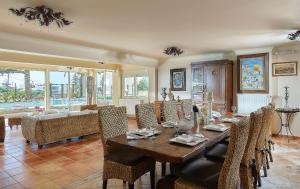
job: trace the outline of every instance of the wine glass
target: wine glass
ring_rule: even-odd
[[[231,106],[231,111],[232,109],[233,114],[235,114],[237,110],[237,107],[235,106]]]

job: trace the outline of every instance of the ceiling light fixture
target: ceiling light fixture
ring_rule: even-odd
[[[48,26],[52,23],[55,22],[59,28],[62,28],[64,26],[70,25],[72,22],[64,18],[64,14],[61,12],[54,12],[54,10],[50,8],[45,6],[46,5],[42,5],[33,8],[31,7],[27,7],[19,9],[10,8],[9,11],[10,11],[16,15],[19,16],[24,16],[26,20],[27,23],[28,19],[30,21],[36,20],[40,25],[41,26]]]
[[[292,40],[296,40],[296,39],[300,38],[300,30],[297,30],[296,32],[288,34],[288,39]]]
[[[181,49],[177,47],[168,47],[168,48],[164,50],[164,54],[171,56],[177,56],[181,55],[184,51]]]

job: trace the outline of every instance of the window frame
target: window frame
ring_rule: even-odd
[[[114,71],[112,70],[108,70],[104,69],[106,70],[96,70],[95,73],[95,93],[96,97],[95,100],[97,105],[99,103],[98,100],[102,100],[106,102],[109,102],[109,104],[113,104],[113,96],[114,92],[113,87],[113,77]],[[112,85],[111,94],[111,99],[107,99],[107,88],[106,84],[107,72],[111,72],[112,76],[111,87]],[[100,99],[98,96],[98,75],[99,73],[103,73],[103,90],[102,88],[103,99]]]
[[[122,98],[125,99],[144,99],[149,98],[149,93],[150,83],[149,81],[150,79],[148,74],[140,74],[142,73],[136,74],[130,74],[126,73],[128,74],[122,74],[122,88],[121,86],[122,92],[121,91],[122,95]],[[136,95],[138,94],[137,90],[138,92],[137,85],[137,77],[146,77],[148,79],[148,83],[147,96],[140,96]],[[134,91],[133,89],[134,95],[132,96],[125,96],[125,78],[128,77],[133,77],[134,79]]]

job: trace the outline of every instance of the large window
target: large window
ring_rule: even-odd
[[[0,69],[0,110],[7,110],[27,108],[32,108],[37,106],[44,107],[45,103],[45,73],[42,71],[27,70],[15,69]]]
[[[50,73],[49,71],[50,87],[50,105],[53,106],[58,106],[75,105],[86,104],[86,75],[81,73],[73,72],[67,72],[51,71]]]
[[[123,77],[123,96],[126,97],[132,97],[136,98],[141,97],[148,97],[149,83],[149,77],[147,76],[131,75],[127,75]]]
[[[96,84],[97,88],[97,104],[106,103],[112,104],[112,91],[113,75],[112,71],[99,71],[97,74]]]

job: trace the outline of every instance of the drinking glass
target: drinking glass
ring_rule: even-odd
[[[233,114],[235,114],[237,110],[237,107],[235,106],[231,106],[231,111],[232,109]]]

